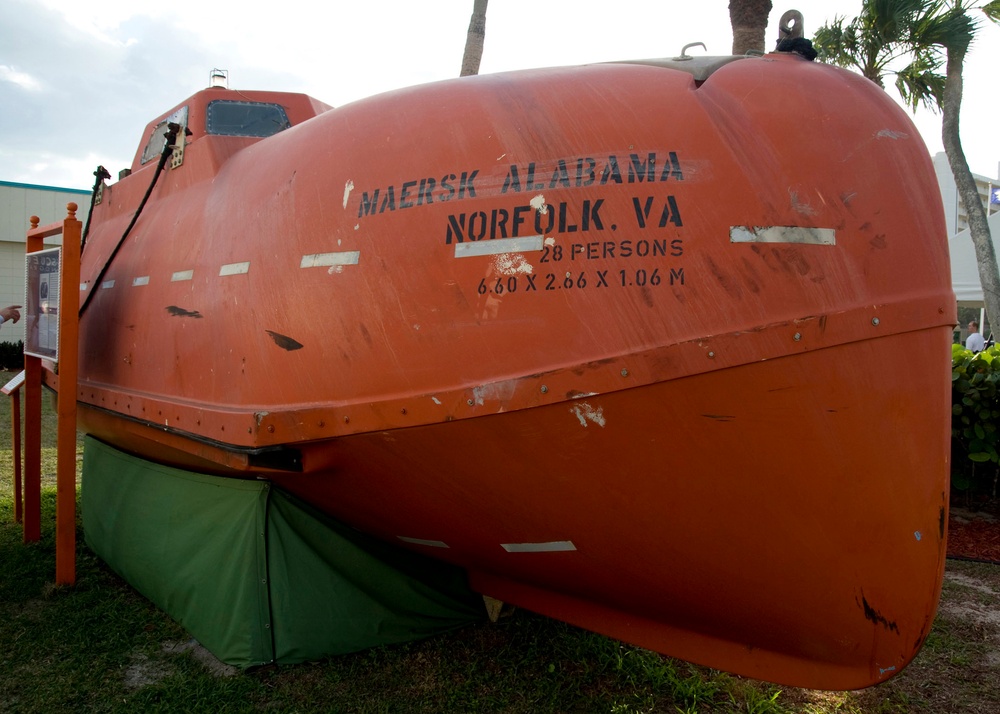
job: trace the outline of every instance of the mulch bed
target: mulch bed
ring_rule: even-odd
[[[947,541],[947,557],[993,562],[1000,564],[1000,517],[994,514],[992,508],[988,511],[976,511],[953,507],[950,511]]]

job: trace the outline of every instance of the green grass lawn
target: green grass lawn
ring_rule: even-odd
[[[300,665],[237,671],[206,660],[183,629],[114,574],[86,548],[78,525],[76,585],[54,587],[55,422],[46,396],[43,468],[42,541],[23,545],[20,525],[13,523],[12,472],[9,402],[0,400],[0,712],[526,712],[666,712],[825,713],[1000,711],[999,695],[989,693],[989,664],[1000,628],[970,628],[958,617],[940,617],[924,650],[912,667],[886,684],[858,693],[830,693],[785,689],[671,659],[520,610],[494,624],[482,623],[416,643],[388,646]],[[957,565],[967,579],[993,576],[1000,568]],[[953,586],[945,597],[984,597],[979,588]]]

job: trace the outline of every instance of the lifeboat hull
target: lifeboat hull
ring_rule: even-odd
[[[79,404],[84,430],[117,447],[169,465],[241,478],[267,478],[357,529],[467,568],[473,587],[485,594],[670,655],[770,681],[824,689],[853,689],[886,680],[916,656],[935,616],[944,565],[948,483],[951,324],[954,316],[943,217],[930,160],[911,123],[876,86],[860,78],[786,54],[725,64],[704,81],[657,63],[566,68],[465,79],[392,93],[316,115],[264,140],[212,135],[197,122],[210,102],[234,93],[209,89],[185,103],[189,131],[183,164],[164,173],[127,238],[121,240],[154,171],[138,152],[131,176],[106,189],[84,251]],[[262,98],[310,113],[317,104],[260,93]]]

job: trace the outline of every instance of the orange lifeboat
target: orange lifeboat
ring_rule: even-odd
[[[900,671],[920,649],[934,619],[944,566],[949,454],[949,349],[954,313],[942,208],[929,156],[912,123],[881,89],[860,77],[788,53],[736,60],[614,63],[470,77],[397,91],[334,109],[301,95],[213,88],[199,92],[149,125],[128,176],[103,189],[83,250],[79,408],[84,430],[118,448],[160,463],[237,478],[265,478],[359,530],[465,568],[476,591],[654,650],[753,677],[807,687],[845,690],[877,683]],[[166,134],[170,160],[154,181]]]

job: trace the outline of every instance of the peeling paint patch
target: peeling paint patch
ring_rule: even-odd
[[[511,553],[518,552],[559,552],[576,551],[577,549],[573,542],[567,541],[536,542],[520,543],[513,543],[501,544],[504,550]]]
[[[523,274],[531,274],[533,271],[533,267],[525,258],[523,254],[519,253],[504,253],[497,256],[494,262],[494,267],[498,273],[505,276],[509,276]]]
[[[349,199],[349,197],[355,186],[352,179],[351,181],[350,179],[346,181],[345,186],[343,200],[343,208],[346,210]]]
[[[271,337],[275,344],[283,349],[290,351],[301,349],[303,345],[292,338],[269,330],[264,331]]]
[[[404,542],[412,544],[438,548],[449,548],[448,544],[442,541],[436,540],[431,540],[423,539],[401,536],[397,536],[398,539]]]
[[[508,253],[541,251],[543,239],[542,235],[511,238],[505,238],[459,243],[455,245],[454,257],[457,258]]]
[[[542,194],[538,194],[529,201],[530,206],[540,214],[543,215],[547,215],[548,207]]]
[[[730,231],[730,243],[783,243],[817,245],[836,245],[836,231],[832,229],[788,226],[731,226]]]
[[[588,421],[604,427],[606,423],[606,419],[603,415],[603,408],[600,407],[595,410],[587,401],[573,406],[569,411],[575,415],[580,422],[581,426],[588,427]]]
[[[355,265],[359,263],[360,251],[343,251],[318,254],[303,255],[300,262],[300,268],[323,267],[351,265]]]
[[[901,132],[888,129],[883,129],[876,133],[876,138],[903,139],[909,138],[908,134],[904,132]]]
[[[799,195],[796,191],[789,189],[789,197],[792,208],[797,212],[804,215],[814,215],[816,211],[809,202],[808,199],[804,200],[800,199]]]
[[[191,317],[199,319],[204,316],[198,311],[190,311],[177,306],[172,305],[165,308],[170,314],[171,316],[180,317]]]
[[[437,398],[435,397],[431,397],[432,401],[437,405],[441,405],[441,401]]]
[[[473,398],[476,405],[483,405],[486,400],[492,400],[504,402],[510,400],[514,395],[517,385],[515,381],[505,381],[480,386],[473,389]]]
[[[922,533],[919,531],[915,531],[914,534],[915,539],[919,542],[922,538]]]

